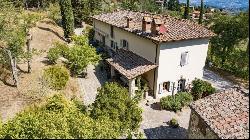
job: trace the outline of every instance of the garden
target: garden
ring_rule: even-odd
[[[64,95],[59,92],[54,94],[40,102],[31,105],[21,112],[16,115],[16,117],[2,124],[0,120],[0,138],[6,138],[10,139],[21,138],[27,138],[32,139],[41,138],[45,139],[56,138],[82,138],[80,139],[89,138],[93,139],[110,138],[118,138],[122,136],[130,137],[134,136],[139,137],[142,135],[137,131],[142,120],[141,114],[142,110],[137,106],[136,102],[129,97],[128,90],[115,83],[107,83],[98,90],[98,94],[96,100],[89,108],[83,105],[83,102],[74,97],[69,100]]]
[[[167,96],[160,99],[160,104],[162,109],[173,111],[175,112],[180,111],[181,111],[182,108],[189,105],[192,101],[196,101],[197,100],[205,97],[214,93],[215,93],[215,88],[213,88],[211,84],[206,81],[204,81],[200,79],[196,79],[192,81],[192,85],[191,92],[180,92],[176,94],[171,96]]]

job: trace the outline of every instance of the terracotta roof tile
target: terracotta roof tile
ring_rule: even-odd
[[[200,116],[220,138],[249,138],[249,126],[248,128],[249,122],[249,95],[244,93],[241,93],[241,91],[237,91],[234,89],[229,89],[222,92],[213,94],[202,99],[196,101],[191,104],[190,107],[196,112],[200,115]]]
[[[191,39],[202,38],[206,38],[214,36],[215,34],[211,31],[205,27],[198,24],[190,20],[183,19],[179,19],[172,17],[168,15],[159,15],[147,13],[138,12],[122,10],[118,10],[111,13],[103,13],[98,15],[94,15],[93,18],[95,19],[117,27],[136,34],[140,36],[144,37],[160,42],[164,42],[182,40]],[[159,18],[162,20],[160,21],[157,20],[157,23],[163,22],[168,32],[154,36],[152,34],[143,32],[142,29],[142,18],[146,16],[146,20],[151,22],[153,18]],[[126,28],[126,17],[130,17],[135,24],[135,26],[128,28]]]
[[[130,51],[129,51],[122,49],[118,49],[118,50],[115,56],[111,58],[106,59],[107,62],[111,65],[123,75],[127,78],[130,79],[134,78],[140,75],[157,67],[157,65],[156,65],[144,58]]]

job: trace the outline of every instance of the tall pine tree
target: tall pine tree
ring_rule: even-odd
[[[187,0],[187,1],[184,13],[184,17],[185,19],[189,19],[190,18],[189,13],[189,0]]]
[[[65,38],[69,38],[72,34],[73,36],[74,30],[74,18],[71,2],[71,0],[60,0],[60,7],[62,19],[62,25],[64,30],[64,34]]]

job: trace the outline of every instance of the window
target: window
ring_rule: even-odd
[[[188,64],[188,52],[183,52],[185,53],[181,53],[181,58],[180,65],[183,66]]]
[[[128,50],[128,42],[127,41],[123,39],[122,41],[121,39],[121,43],[120,46],[125,49]]]
[[[110,47],[114,49],[115,49],[114,42],[115,41],[111,40],[111,44]]]
[[[115,42],[115,48],[117,51],[118,47],[117,42]]]
[[[112,39],[114,36],[113,26],[111,26],[111,30],[110,35]]]
[[[168,81],[169,82],[164,82],[163,85],[163,90],[170,91],[170,82]]]
[[[111,43],[110,47],[115,50],[117,50],[118,49],[117,44],[117,42],[115,42],[112,40],[111,39]]]
[[[185,89],[185,84],[186,80],[184,79],[180,79],[178,82],[177,90],[180,92],[183,92]]]

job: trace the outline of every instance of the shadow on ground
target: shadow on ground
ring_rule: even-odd
[[[145,135],[147,139],[186,139],[187,137],[187,129],[186,129],[182,127],[177,128],[173,128],[169,126],[160,126],[160,127],[145,129],[144,130]]]
[[[160,102],[156,102],[152,104],[151,103],[150,107],[155,110],[161,110]]]
[[[43,30],[48,31],[54,34],[62,40],[66,42],[67,40],[63,37],[58,34],[58,33],[51,29],[50,28],[38,26],[39,29]]]
[[[105,70],[101,70],[101,69],[100,65],[96,65],[98,66],[95,66],[95,70],[94,73],[96,77],[101,85],[102,85],[106,84],[104,83],[108,81],[107,76],[107,72]]]

